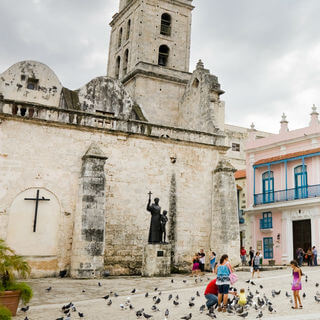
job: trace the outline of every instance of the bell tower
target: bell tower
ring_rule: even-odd
[[[191,27],[192,0],[120,0],[118,13],[114,15],[110,25],[112,27],[110,39],[108,65],[108,76],[119,79],[123,83],[134,99],[140,106],[144,112],[147,119],[151,122],[172,125],[177,123],[179,101],[183,94],[187,83],[190,78],[189,68]]]

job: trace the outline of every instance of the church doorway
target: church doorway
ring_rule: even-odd
[[[293,256],[295,260],[296,258],[296,249],[301,248],[305,251],[307,251],[309,247],[310,249],[311,247],[311,220],[309,219],[305,219],[307,220],[293,221]]]

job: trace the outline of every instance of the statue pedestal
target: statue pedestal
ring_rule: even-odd
[[[171,244],[147,244],[144,249],[142,267],[142,276],[146,277],[167,276],[171,274]]]

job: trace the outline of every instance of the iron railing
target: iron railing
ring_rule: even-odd
[[[254,195],[254,205],[258,205],[277,202],[290,201],[300,199],[318,197],[320,196],[320,184],[316,185],[313,185],[294,188],[283,190],[267,192]]]

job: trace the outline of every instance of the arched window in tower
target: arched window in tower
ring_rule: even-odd
[[[129,56],[129,51],[127,48],[125,51],[123,63],[123,74],[126,75],[127,73],[128,60]]]
[[[130,34],[131,30],[130,31],[131,27],[131,20],[129,19],[127,23],[127,32],[126,39],[128,40],[130,38]]]
[[[169,14],[165,13],[161,15],[161,26],[160,33],[163,35],[170,36],[171,34],[171,16]]]
[[[120,67],[121,59],[119,55],[116,60],[115,75],[116,79],[119,79],[120,71]]]
[[[165,45],[161,45],[159,48],[158,65],[163,66],[167,66],[169,57],[169,51],[170,51],[169,47]]]
[[[121,47],[122,40],[123,30],[124,29],[120,28],[118,38],[118,47]]]

